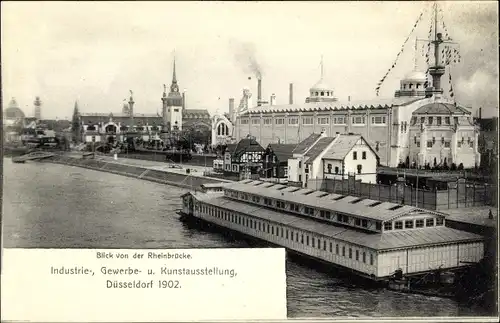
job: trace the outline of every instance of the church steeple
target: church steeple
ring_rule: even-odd
[[[173,65],[173,76],[172,83],[177,83],[176,76],[176,63],[175,58],[174,56]]]
[[[174,55],[173,66],[173,72],[172,83],[170,87],[170,92],[173,93],[179,93],[179,88],[177,83],[176,72],[176,62],[175,57]]]

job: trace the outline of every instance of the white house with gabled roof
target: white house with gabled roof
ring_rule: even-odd
[[[322,160],[322,165],[324,178],[329,179],[341,179],[348,178],[349,175],[354,175],[355,179],[367,183],[376,183],[376,174],[379,158],[376,152],[362,136],[357,134],[339,134],[335,141],[324,154]]]

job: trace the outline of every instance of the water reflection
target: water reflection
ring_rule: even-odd
[[[120,176],[67,166],[35,163],[12,164],[10,159],[4,159],[4,247],[82,248],[228,248],[261,245],[230,236],[204,230],[180,221],[175,211],[182,206],[179,197],[184,191],[178,188]],[[457,303],[451,300],[415,295],[401,294],[385,290],[362,288],[335,277],[335,273],[325,273],[287,259],[287,289],[289,317],[353,317],[424,316],[454,316],[462,314]],[[478,310],[470,309],[464,315],[477,315]]]

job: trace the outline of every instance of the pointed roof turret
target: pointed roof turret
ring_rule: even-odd
[[[174,83],[172,84],[177,83],[176,74],[176,62],[175,57],[174,55],[173,66],[173,74],[172,83]]]
[[[323,55],[321,55],[320,68],[320,77],[319,81],[310,88],[310,96],[306,99],[306,103],[311,102],[333,102],[338,100],[334,96],[334,92],[332,87],[327,84],[324,80],[324,70]]]
[[[173,69],[173,73],[172,82],[170,88],[170,93],[179,93],[179,87],[177,83],[176,72],[176,64],[175,55],[174,53]]]

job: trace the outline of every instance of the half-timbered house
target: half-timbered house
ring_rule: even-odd
[[[227,145],[224,155],[224,173],[231,176],[238,175],[242,178],[259,177],[259,172],[262,168],[262,156],[266,150],[253,138],[246,138],[241,140],[236,144]]]

